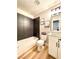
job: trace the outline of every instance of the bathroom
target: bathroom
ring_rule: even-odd
[[[1,0],[0,3],[0,59],[79,59],[79,12],[79,0]]]
[[[20,59],[61,59],[61,45],[60,47],[61,39],[61,5],[60,1],[56,0],[52,1],[53,0],[46,0],[46,2],[45,4],[43,0],[17,0],[17,58]],[[41,56],[43,57],[40,57]]]

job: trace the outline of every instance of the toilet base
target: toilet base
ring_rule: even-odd
[[[44,46],[38,46],[37,49],[38,52],[42,51],[44,48]]]

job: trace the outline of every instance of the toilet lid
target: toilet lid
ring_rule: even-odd
[[[44,40],[38,40],[37,43],[38,46],[42,46],[44,44]]]

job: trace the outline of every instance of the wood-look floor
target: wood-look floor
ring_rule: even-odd
[[[52,57],[48,55],[48,47],[46,46],[45,45],[44,50],[43,48],[40,52],[36,50],[38,49],[34,48],[36,49],[31,48],[34,49],[28,54],[26,53],[17,59],[54,59],[56,58],[52,58]],[[29,52],[29,51],[28,50],[28,52]]]

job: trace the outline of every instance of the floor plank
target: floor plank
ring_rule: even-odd
[[[27,55],[22,56],[20,59],[55,59],[51,57],[50,57],[48,53],[48,47],[46,46],[45,45],[44,50],[43,48],[40,52],[38,51],[36,50],[38,49],[35,49]]]

